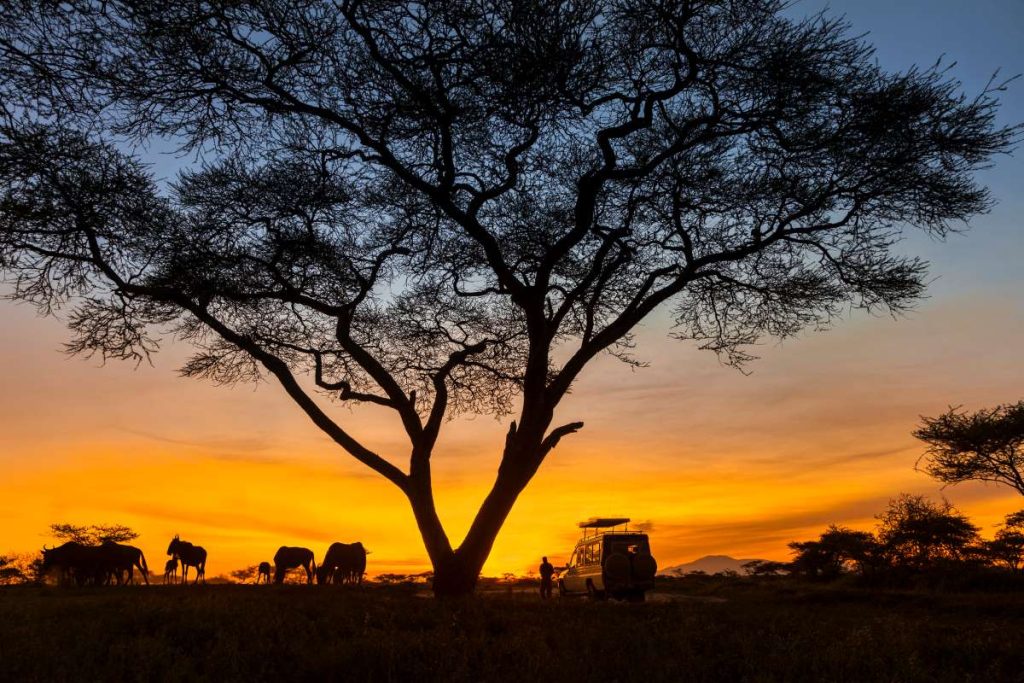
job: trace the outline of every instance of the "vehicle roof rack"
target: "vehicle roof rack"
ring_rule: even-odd
[[[643,533],[636,529],[630,529],[628,525],[630,518],[620,517],[594,517],[578,523],[578,527],[583,530],[583,536],[578,543],[583,543],[608,534],[618,534]]]
[[[587,529],[613,527],[628,524],[631,520],[628,518],[595,517],[578,523],[579,528]]]

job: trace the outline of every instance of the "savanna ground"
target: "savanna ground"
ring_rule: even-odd
[[[667,580],[645,605],[563,598],[541,603],[534,593],[497,590],[465,601],[436,601],[423,595],[421,587],[377,587],[237,586],[59,589],[51,587],[17,587],[0,590],[0,678],[13,681],[142,680],[576,681],[580,680],[653,681],[1024,681],[1024,592],[949,593],[884,591],[775,582]]]

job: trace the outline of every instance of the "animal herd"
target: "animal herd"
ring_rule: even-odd
[[[87,545],[72,540],[54,548],[44,548],[41,568],[43,573],[57,572],[60,585],[102,585],[134,583],[134,570],[138,569],[144,581],[148,584],[148,567],[141,550],[132,546],[106,541],[98,545]]]
[[[145,584],[149,584],[149,569],[142,551],[135,547],[106,540],[99,545],[91,545],[70,541],[54,548],[42,548],[42,574],[56,573],[58,585],[125,585],[135,583],[134,573],[137,568]],[[360,542],[348,544],[335,542],[330,546],[318,568],[313,552],[307,548],[283,546],[278,549],[273,561],[274,583],[282,584],[289,569],[301,568],[306,572],[307,583],[312,584],[315,576],[317,584],[361,584],[366,568],[366,550]],[[179,583],[178,569],[181,568],[180,583],[187,583],[190,569],[194,570],[193,584],[205,581],[207,551],[202,547],[182,540],[176,535],[168,545],[167,554],[171,558],[165,563],[164,583]],[[262,562],[258,567],[257,583],[270,583],[272,563]]]
[[[317,584],[361,584],[366,567],[366,558],[367,552],[360,541],[350,544],[334,542],[328,549],[318,568],[313,552],[307,548],[282,546],[278,550],[274,557],[274,582],[278,584],[282,583],[288,570],[301,567],[305,571],[308,583],[312,584],[315,576]],[[269,584],[270,563],[264,562],[259,567],[258,584],[264,577]]]

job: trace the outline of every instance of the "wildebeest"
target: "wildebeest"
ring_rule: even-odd
[[[114,581],[119,585],[123,583],[134,583],[134,569],[138,568],[148,585],[148,568],[142,551],[135,547],[107,541],[97,546],[70,541],[54,548],[43,548],[42,574],[48,574],[54,570],[58,572],[57,580],[60,585],[74,584],[80,586],[89,584],[98,585],[106,585]]]
[[[349,544],[335,542],[329,548],[317,573],[318,584],[337,583],[351,583],[360,584],[365,573],[367,552],[360,542]]]
[[[45,575],[55,570],[58,572],[57,580],[59,585],[66,585],[72,583],[80,586],[89,583],[100,584],[105,583],[108,574],[98,547],[70,541],[53,548],[43,548],[42,555],[41,573]]]
[[[165,564],[164,582],[165,584],[169,582],[169,580],[173,582],[177,578],[178,560],[176,556],[168,560]]]
[[[270,579],[271,563],[263,561],[258,566],[258,574],[256,582],[258,585],[262,581],[269,585]]]
[[[146,584],[148,585],[148,567],[143,554],[139,548],[110,541],[104,541],[99,547],[101,561],[109,575],[115,576],[118,585],[122,583],[123,573],[127,572],[127,583],[134,583],[134,569],[138,568]]]
[[[182,583],[187,583],[188,567],[196,568],[195,585],[201,578],[205,584],[205,566],[208,554],[204,548],[182,540],[176,535],[168,545],[167,555],[178,557],[182,567]]]
[[[307,577],[307,583],[312,583],[314,573],[317,569],[313,552],[306,548],[281,546],[274,556],[275,572],[274,583],[279,584],[283,583],[287,570],[300,567],[305,570]]]

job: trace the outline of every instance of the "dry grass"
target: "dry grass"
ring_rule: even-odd
[[[399,587],[352,589],[341,588],[228,586],[63,590],[52,588],[13,588],[0,590],[0,680],[160,680],[559,681],[594,680],[639,681],[914,681],[918,680],[981,681],[1024,680],[1024,594],[932,595],[813,589],[735,583],[700,589],[703,596],[684,595],[685,587],[675,586],[654,601],[642,605],[565,600],[542,603],[533,594],[500,592],[461,602],[438,602]]]

